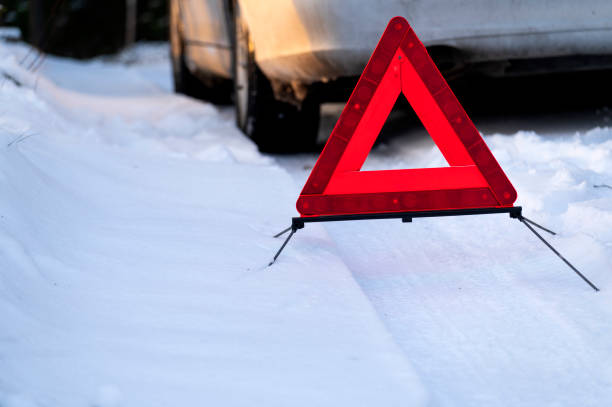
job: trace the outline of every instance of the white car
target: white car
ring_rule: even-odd
[[[265,151],[283,151],[304,149],[313,145],[317,134],[320,102],[336,98],[346,98],[369,58],[388,21],[397,14],[407,19],[445,76],[455,77],[469,71],[498,76],[612,67],[612,0],[411,0],[170,0],[170,33],[175,87],[178,92],[211,100],[229,100],[233,91],[238,126]]]

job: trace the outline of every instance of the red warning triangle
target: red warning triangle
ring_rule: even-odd
[[[334,215],[502,207],[511,207],[518,195],[479,133],[431,59],[425,48],[404,18],[395,16],[389,23],[355,88],[305,185],[297,202],[297,209],[302,216]],[[360,171],[400,93],[404,94],[447,161],[450,167],[417,169],[373,171]]]

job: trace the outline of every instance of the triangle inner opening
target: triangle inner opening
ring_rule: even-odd
[[[401,92],[373,147],[360,171],[425,168],[448,167],[448,163],[437,146],[404,96]]]

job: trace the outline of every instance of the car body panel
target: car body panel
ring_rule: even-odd
[[[265,0],[239,0],[253,39],[258,64],[269,78],[290,82],[295,81],[306,83],[357,75],[361,72],[387,23],[395,15],[405,16],[426,46],[445,46],[457,48],[467,63],[473,63],[514,59],[527,59],[584,55],[612,55],[612,1],[608,0],[528,0],[395,0],[374,1],[368,0]],[[229,45],[229,35],[224,38],[219,19],[223,5],[221,0],[180,0],[198,6],[191,9],[196,14],[190,22],[194,27],[207,26],[216,27],[216,37],[210,35],[211,27],[194,29],[189,33],[225,46]],[[215,73],[228,64],[211,61],[220,54],[202,50],[197,62],[216,66]]]
[[[297,78],[310,81],[360,74],[388,21],[395,15],[405,16],[426,46],[441,45],[456,47],[464,53],[469,63],[495,60],[591,54],[612,54],[612,0],[585,0],[578,3],[573,0],[396,0],[375,1],[351,0],[267,0],[265,8],[259,0],[242,0],[255,45],[257,61],[270,77],[288,80]]]

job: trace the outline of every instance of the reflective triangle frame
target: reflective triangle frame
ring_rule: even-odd
[[[509,208],[516,201],[517,193],[472,122],[451,90],[427,52],[406,20],[396,16],[389,23],[330,136],[299,197],[296,206],[302,217],[426,211],[437,211],[482,208]],[[360,171],[400,93],[405,96],[448,163],[450,167],[373,171]]]

